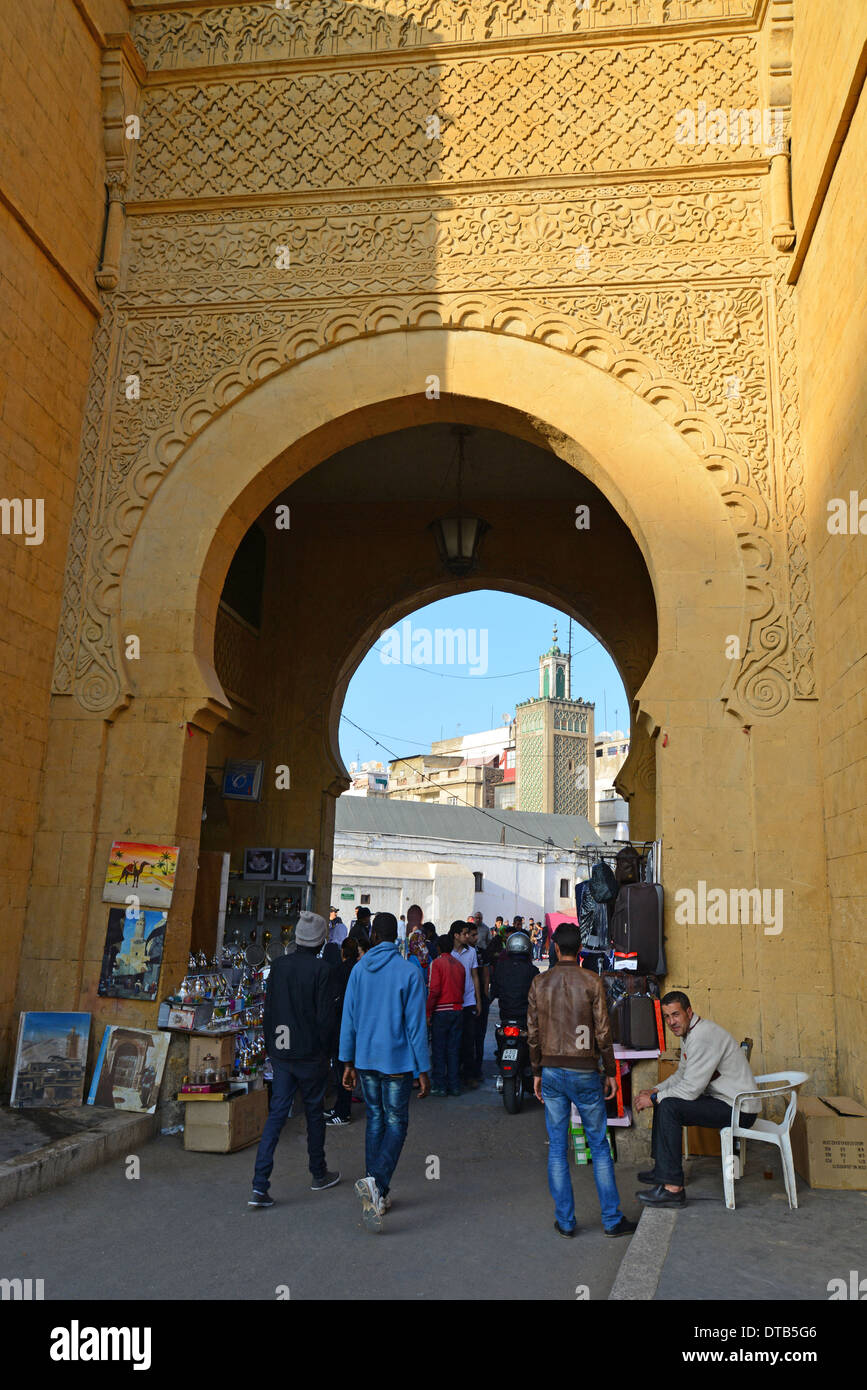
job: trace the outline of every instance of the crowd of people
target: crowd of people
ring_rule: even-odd
[[[341,1174],[326,1167],[325,1128],[351,1123],[353,1099],[365,1105],[365,1174],[355,1182],[365,1227],[379,1233],[392,1204],[391,1183],[408,1132],[410,1098],[457,1096],[480,1085],[488,1009],[498,999],[501,1016],[525,1027],[536,1096],[544,1105],[548,1140],[548,1180],[559,1234],[572,1237],[577,1229],[567,1154],[571,1106],[578,1106],[590,1150],[605,1235],[630,1235],[636,1227],[622,1212],[607,1135],[606,1101],[615,1094],[616,1065],[603,979],[581,965],[580,926],[563,921],[547,943],[548,970],[542,973],[532,959],[537,939],[519,917],[487,928],[479,914],[455,922],[440,936],[416,906],[408,909],[403,930],[394,914],[360,908],[348,929],[332,908],[330,922],[308,910],[301,914],[294,933],[294,951],[273,961],[268,979],[264,1016],[265,1045],[273,1073],[269,1112],[256,1156],[250,1207],[273,1207],[269,1189],[276,1147],[297,1094],[304,1104],[312,1191],[335,1187]],[[756,1089],[744,1055],[726,1031],[694,1014],[686,994],[674,990],[661,999],[664,1021],[683,1043],[676,1075],[636,1098],[636,1110],[653,1105],[652,1168],[637,1177],[652,1190],[637,1194],[645,1205],[680,1206],[685,1201],[679,1147],[682,1126],[694,1123],[724,1127],[737,1091]],[[330,1080],[337,1089],[333,1109],[323,1107]]]

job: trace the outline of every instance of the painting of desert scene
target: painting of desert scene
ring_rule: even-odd
[[[171,902],[177,868],[179,850],[177,846],[172,846],[134,842],[115,841],[112,845],[103,893],[103,901],[125,904],[130,896],[138,899],[138,907],[167,908]]]

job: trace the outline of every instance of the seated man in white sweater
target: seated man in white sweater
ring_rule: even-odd
[[[674,1035],[682,1039],[680,1060],[676,1072],[651,1090],[641,1091],[633,1104],[638,1111],[653,1105],[652,1169],[638,1174],[639,1181],[650,1184],[652,1190],[635,1194],[648,1206],[679,1207],[685,1204],[682,1158],[682,1128],[693,1125],[722,1129],[731,1124],[733,1102],[737,1094],[758,1089],[745,1053],[727,1030],[694,1014],[688,997],[681,991],[670,991],[661,1000],[663,1018]],[[753,1099],[742,1106],[740,1123],[750,1128],[762,1104]]]

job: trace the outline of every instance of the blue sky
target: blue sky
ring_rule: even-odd
[[[565,653],[569,644],[569,618],[556,609],[515,595],[485,590],[454,596],[419,609],[412,615],[406,639],[400,625],[391,641],[380,639],[362,662],[349,685],[340,728],[340,746],[346,767],[355,759],[388,761],[394,755],[408,756],[429,749],[431,741],[500,726],[503,714],[513,715],[515,703],[538,694],[538,657],[551,646],[553,622],[558,622],[558,644]],[[622,683],[606,650],[574,621],[572,625],[572,697],[594,701],[596,730],[628,727],[628,709]],[[434,642],[436,630],[463,629],[466,633],[465,664],[447,664],[448,639],[443,639],[438,654]],[[346,723],[348,719],[375,737],[368,737]],[[431,653],[425,652],[425,632],[430,634]],[[374,738],[392,751],[377,747]],[[452,656],[462,655],[456,646]]]

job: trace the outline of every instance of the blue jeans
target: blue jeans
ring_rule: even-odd
[[[390,1076],[373,1070],[359,1070],[359,1074],[366,1110],[365,1154],[366,1173],[374,1178],[381,1194],[386,1195],[407,1134],[409,1102],[413,1077],[411,1072]]]
[[[602,1080],[598,1072],[589,1070],[542,1068],[542,1091],[549,1142],[548,1169],[549,1188],[554,1200],[556,1221],[566,1231],[576,1225],[573,1192],[569,1170],[569,1131],[571,1102],[578,1106],[590,1151],[594,1178],[601,1208],[603,1225],[606,1230],[613,1229],[622,1218],[613,1164],[608,1144],[606,1112]]]
[[[460,1090],[460,1055],[463,1025],[462,1010],[434,1012],[431,1019],[431,1052],[432,1056],[431,1075],[432,1086],[436,1089],[455,1091]]]
[[[323,1101],[329,1074],[327,1062],[272,1060],[273,1080],[269,1112],[257,1152],[253,1183],[254,1190],[265,1193],[269,1190],[275,1150],[292,1105],[296,1089],[300,1089],[306,1113],[309,1168],[313,1177],[323,1177],[326,1172],[325,1147],[325,1125]]]

